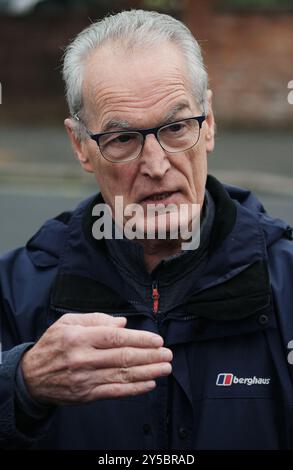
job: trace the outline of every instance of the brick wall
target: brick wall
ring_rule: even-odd
[[[64,96],[64,89],[61,75],[63,48],[83,29],[89,25],[90,21],[94,21],[108,14],[107,1],[98,2],[95,10],[77,12],[49,12],[22,17],[0,16],[0,81],[2,85],[2,103],[0,107],[0,124],[15,123],[25,124],[30,123],[53,123],[57,120],[63,119],[67,112]],[[141,0],[116,0],[111,2],[111,12],[119,11],[122,7],[126,9],[139,7]]]
[[[288,104],[288,82],[293,79],[293,14],[237,14],[233,12],[221,12],[214,7],[215,1],[193,0],[184,0],[183,19],[201,43],[210,76],[210,85],[214,91],[216,115],[218,122],[226,125],[293,126],[293,106]],[[89,24],[88,15],[61,15],[56,16],[35,16],[23,18],[0,17],[0,80],[2,84],[3,103],[0,107],[0,125],[15,121],[24,124],[28,122],[47,123],[62,119],[66,113],[61,72],[62,47],[82,29]],[[131,1],[132,6],[140,2]]]
[[[0,123],[17,121],[25,123],[27,119],[34,122],[52,122],[65,114],[66,106],[63,97],[63,85],[61,75],[61,67],[62,49],[78,32],[89,24],[88,18],[79,16],[47,16],[39,18],[34,16],[22,18],[0,17],[0,80],[2,84],[2,98],[3,102],[0,108]]]
[[[254,13],[250,11],[245,13],[222,11],[217,8],[217,2],[200,0],[195,1],[189,0],[186,4],[184,19],[196,37],[201,43],[210,78],[210,85],[214,92],[214,100],[217,119],[220,123],[231,125],[264,126],[280,126],[293,127],[293,106],[288,103],[288,82],[293,79],[293,14],[272,12]]]

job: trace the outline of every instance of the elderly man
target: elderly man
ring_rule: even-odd
[[[72,449],[286,449],[293,447],[292,396],[292,367],[287,360],[287,344],[293,338],[292,295],[293,251],[291,231],[286,223],[270,218],[252,194],[240,188],[224,186],[212,176],[207,176],[207,154],[214,149],[214,123],[211,92],[207,88],[207,78],[198,44],[186,27],[175,19],[158,13],[133,10],[108,17],[82,31],[66,50],[64,72],[70,116],[64,123],[75,153],[83,169],[94,174],[101,192],[81,203],[75,211],[64,213],[46,223],[26,245],[2,258],[0,267],[2,347],[4,352],[0,378],[0,443],[5,448]],[[200,233],[200,244],[192,249],[182,249],[183,236],[171,237],[171,215],[164,211],[149,215],[148,208],[152,205],[200,208],[200,224],[190,234]],[[122,219],[122,231],[129,219],[128,209],[135,205],[142,208],[137,224],[144,236],[133,240],[126,236],[98,237],[92,227],[99,218],[95,208],[104,203],[111,210],[114,235],[117,219]],[[191,209],[176,223],[189,229],[195,218]],[[159,219],[165,214],[166,237],[159,237]],[[149,217],[154,221],[152,238],[147,236]],[[121,197],[122,210],[117,210],[116,197]]]

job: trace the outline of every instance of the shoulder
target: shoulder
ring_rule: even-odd
[[[268,247],[268,259],[272,282],[280,287],[288,284],[289,283],[292,287],[293,277],[293,240],[286,238],[281,238]]]
[[[14,325],[21,329],[42,322],[46,313],[51,288],[57,273],[60,255],[62,251],[62,247],[65,241],[67,228],[71,215],[70,213],[65,213],[53,219],[48,220],[28,242],[25,246],[16,249],[7,253],[0,258],[0,300],[1,316],[6,319],[5,324]]]
[[[288,344],[293,338],[293,240],[282,238],[268,248],[268,260],[271,285],[274,300],[275,308],[278,317],[278,321],[283,339],[286,349]]]

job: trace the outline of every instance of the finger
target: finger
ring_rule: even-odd
[[[141,348],[123,347],[124,348],[101,349],[97,351],[96,349],[86,350],[85,353],[80,353],[77,359],[78,365],[81,368],[86,368],[88,367],[96,369],[111,368],[120,367],[125,368],[140,365],[172,361],[173,356],[171,350],[166,348],[158,348],[154,349],[150,348],[145,349]]]
[[[163,346],[163,338],[157,334],[146,331],[135,330],[122,328],[115,328],[107,326],[102,326],[98,328],[88,328],[86,332],[89,343],[94,347],[99,349],[108,348],[106,349],[126,347],[125,346],[140,348],[158,348]]]
[[[99,385],[93,389],[89,397],[88,401],[93,401],[99,399],[116,398],[128,396],[134,396],[144,394],[149,392],[153,390],[156,386],[156,381],[148,381],[146,382],[137,382],[129,384],[123,384],[119,383]]]
[[[136,366],[128,368],[121,368],[103,369],[96,371],[92,378],[94,384],[100,384],[127,383],[149,381],[162,376],[166,376],[170,374],[172,370],[171,363],[166,363],[150,364],[151,365]]]
[[[58,321],[64,324],[86,326],[90,327],[101,326],[107,326],[124,327],[127,321],[125,317],[113,317],[113,316],[98,312],[92,313],[69,313],[62,316]]]

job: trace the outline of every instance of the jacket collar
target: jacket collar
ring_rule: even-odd
[[[160,287],[169,286],[182,278],[187,278],[191,272],[201,265],[207,254],[210,236],[214,220],[215,206],[212,198],[207,189],[206,191],[203,209],[201,214],[200,233],[200,241],[199,246],[195,249],[181,252],[174,256],[168,257],[162,260],[150,274],[145,267],[143,247],[136,242],[125,239],[116,239],[106,240],[107,249],[109,256],[121,274],[127,277],[129,281],[133,286],[138,285],[142,290],[143,286],[148,288],[152,284],[154,280],[159,283]],[[198,237],[198,232],[195,232],[193,236]],[[200,227],[195,227],[197,231]]]

